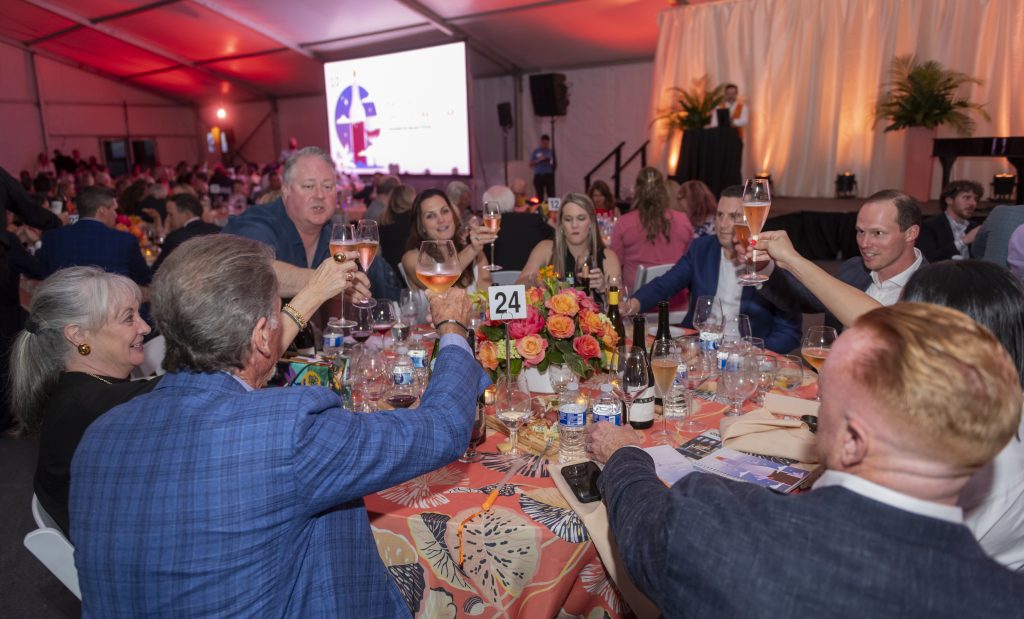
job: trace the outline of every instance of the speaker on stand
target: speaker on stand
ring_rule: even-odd
[[[552,169],[557,170],[557,156],[555,134],[555,116],[566,116],[569,103],[568,88],[565,75],[560,73],[530,75],[530,82],[531,98],[535,116],[549,116],[552,158]]]
[[[509,131],[514,127],[511,105],[509,102],[504,102],[497,105],[499,123],[502,129],[503,137],[503,161],[504,185],[509,187],[508,174],[508,159],[507,148]]]

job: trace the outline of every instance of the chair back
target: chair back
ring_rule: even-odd
[[[509,285],[514,284],[521,274],[521,271],[515,270],[503,270],[501,271],[495,271],[491,273],[491,278],[494,285]]]
[[[74,547],[57,526],[55,521],[39,504],[37,497],[33,495],[31,505],[33,517],[39,528],[28,533],[23,542],[26,548],[77,597],[81,600],[81,593],[74,558]]]
[[[674,265],[674,263],[663,264],[647,267],[643,265],[637,266],[637,273],[634,285],[634,291],[658,277],[668,272]]]

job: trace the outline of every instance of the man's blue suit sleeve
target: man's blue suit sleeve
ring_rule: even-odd
[[[338,408],[336,396],[331,397],[326,390],[309,390],[317,393],[304,400],[294,435],[295,453],[294,466],[299,495],[305,497],[311,509],[315,513],[393,486],[450,463],[466,450],[475,416],[478,396],[490,382],[483,370],[469,352],[456,344],[444,345],[437,356],[431,381],[418,408],[376,412],[371,414],[355,413]]]

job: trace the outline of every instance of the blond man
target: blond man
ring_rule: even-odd
[[[604,423],[590,432],[595,458],[611,457],[598,482],[608,508],[610,525],[632,580],[655,602],[666,617],[726,617],[785,616],[802,617],[941,616],[1018,617],[1024,601],[1024,579],[988,558],[965,525],[956,499],[972,474],[993,458],[1011,438],[1020,420],[1021,398],[1015,365],[994,336],[962,313],[939,306],[904,303],[867,312],[837,340],[824,367],[818,441],[819,458],[828,468],[811,492],[786,497],[757,486],[696,473],[667,488],[656,478],[651,457],[636,448],[613,449],[623,442],[623,434]]]

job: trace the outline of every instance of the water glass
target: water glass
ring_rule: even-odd
[[[767,393],[775,383],[778,364],[775,356],[766,354],[756,354],[756,362],[758,378],[758,383],[755,398],[755,403],[759,406],[763,406],[765,397]]]
[[[802,385],[803,381],[803,364],[801,358],[795,355],[785,355],[777,358],[777,365],[775,383],[777,387],[785,391],[791,391]]]
[[[564,364],[550,364],[547,371],[552,387],[559,396],[563,393],[566,387],[572,380],[573,374],[570,368]]]
[[[737,352],[727,354],[724,366],[720,369],[719,378],[722,396],[730,403],[730,407],[723,415],[728,416],[738,416],[742,414],[741,407],[744,401],[753,395],[757,388],[759,380],[757,371],[756,356]]]

